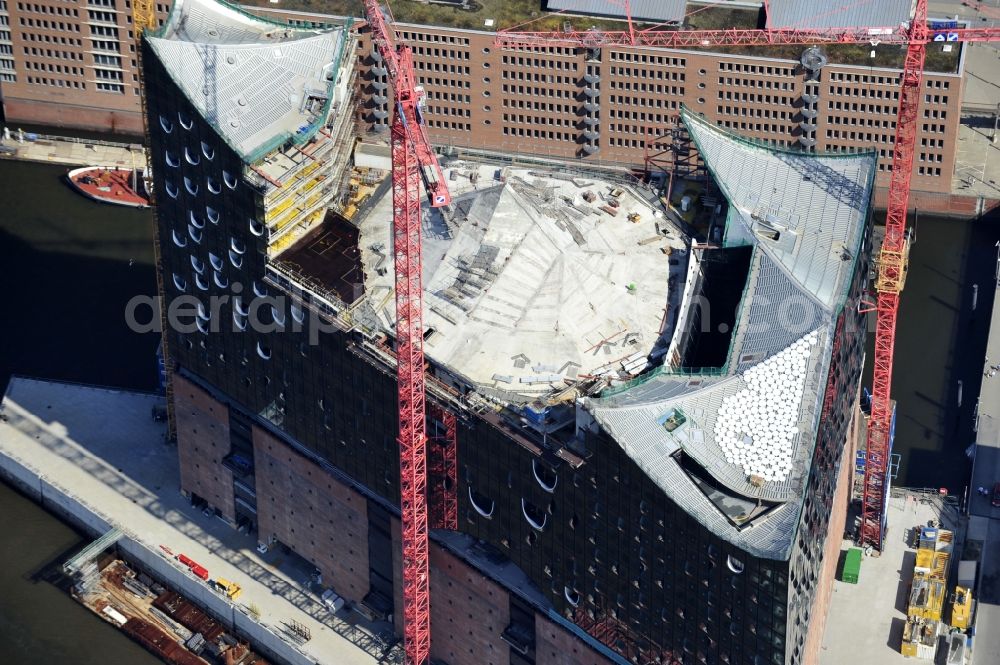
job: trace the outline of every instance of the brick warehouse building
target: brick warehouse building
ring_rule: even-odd
[[[638,219],[607,217],[574,198],[574,213],[559,212],[557,200],[600,181],[466,163],[445,164],[454,181],[455,206],[446,219],[429,215],[427,286],[428,398],[458,417],[458,530],[434,530],[431,549],[433,657],[450,665],[493,663],[815,663],[843,525],[850,466],[842,460],[857,438],[855,407],[865,342],[857,303],[867,283],[876,153],[828,154],[762,144],[677,109],[725,200],[719,205],[720,247],[699,249],[674,237],[670,246],[645,193],[625,185],[615,199]],[[326,582],[366,614],[398,618],[401,603],[395,391],[386,197],[376,189],[371,207],[349,219],[325,211],[349,171],[361,72],[352,61],[369,59],[350,31],[288,28],[251,18],[213,0],[184,0],[144,43],[151,149],[167,303],[192,295],[200,301],[183,328],[170,329],[182,490],[235,524],[255,528],[261,542],[284,545],[317,567]],[[704,330],[701,297],[709,300],[726,325]],[[610,326],[619,320],[633,325],[623,337]]]
[[[555,48],[533,53],[497,50],[490,32],[425,25],[399,25],[402,40],[412,45],[418,74],[429,95],[428,134],[436,144],[510,153],[580,158],[597,163],[642,169],[647,155],[659,155],[670,143],[663,137],[675,125],[679,106],[686,105],[719,125],[758,138],[819,150],[855,150],[876,147],[879,153],[878,188],[888,185],[898,94],[898,70],[881,67],[899,56],[898,49],[877,46],[878,57],[828,48],[831,63],[814,70],[802,65],[804,48],[791,47],[766,58],[663,49],[607,48],[592,52],[581,49]],[[140,133],[141,125],[129,0],[40,0],[36,2],[0,0],[0,89],[7,123],[27,123]],[[912,184],[914,192],[948,193],[954,173],[963,79],[963,49],[935,43],[930,46]],[[366,32],[361,31],[357,54],[357,79],[363,105],[357,120],[366,129],[387,122],[389,92],[383,70],[371,54]],[[333,25],[343,21],[322,15],[248,8],[300,24]],[[162,19],[170,4],[156,5]],[[805,57],[811,67],[823,61]]]

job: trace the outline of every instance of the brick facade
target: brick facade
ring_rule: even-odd
[[[255,426],[253,432],[259,539],[265,542],[272,536],[312,563],[321,571],[325,584],[332,587],[347,600],[359,603],[368,591],[368,522],[366,498],[339,482],[314,463],[293,450],[265,431]]]
[[[227,407],[214,400],[208,393],[179,375],[174,374],[174,400],[177,419],[177,442],[180,467],[181,490],[186,493],[194,493],[206,501],[232,523],[236,521],[232,472],[221,463],[230,450],[229,415]]]
[[[853,476],[855,454],[858,449],[861,411],[855,406],[839,471],[828,530],[823,562],[810,616],[812,624],[808,633],[803,651],[803,665],[820,665],[820,648],[822,644],[839,557],[845,529]]]
[[[612,665],[611,661],[593,651],[566,631],[541,615],[536,613],[536,662],[548,665]]]

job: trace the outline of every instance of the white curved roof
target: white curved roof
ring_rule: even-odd
[[[876,163],[875,154],[827,155],[783,150],[752,142],[715,126],[684,109],[681,115],[702,157],[730,205],[725,245],[753,247],[745,296],[738,313],[728,363],[718,376],[653,372],[640,384],[609,391],[599,399],[588,400],[587,411],[659,487],[712,532],[759,556],[782,558],[789,552],[809,474],[831,355],[835,321],[847,294],[864,237]],[[731,519],[740,509],[727,509],[724,504],[758,500],[779,505],[751,528],[738,529]],[[675,458],[679,451],[708,475],[721,490],[711,499]]]
[[[330,95],[339,64],[334,62],[343,46],[344,30],[310,30],[290,28],[250,16],[229,5],[211,0],[176,0],[166,23],[157,32],[147,34],[146,39],[170,75],[198,111],[246,161],[255,161],[261,148],[280,138],[315,130],[312,126]]]

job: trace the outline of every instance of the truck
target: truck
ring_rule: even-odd
[[[230,600],[236,600],[241,595],[242,591],[241,586],[234,582],[221,578],[216,578],[214,581],[215,586],[227,596]]]

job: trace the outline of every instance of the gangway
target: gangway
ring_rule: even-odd
[[[89,563],[125,535],[123,531],[117,527],[114,527],[93,541],[68,561],[63,564],[63,570],[66,574],[71,576],[76,574]]]

